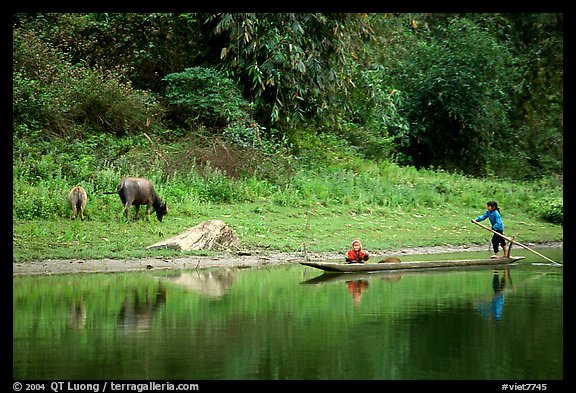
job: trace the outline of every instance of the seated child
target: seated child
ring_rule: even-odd
[[[363,263],[369,259],[369,254],[362,250],[362,246],[360,241],[356,239],[352,243],[352,249],[349,250],[346,255],[346,263]]]

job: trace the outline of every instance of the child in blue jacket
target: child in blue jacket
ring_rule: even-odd
[[[497,202],[493,201],[489,201],[487,204],[487,209],[483,215],[477,217],[477,218],[471,221],[475,222],[482,221],[488,218],[492,226],[492,230],[502,234],[504,233],[504,226],[498,206]],[[508,254],[507,253],[507,248],[505,239],[497,234],[494,234],[492,238],[492,242],[494,253],[495,253],[491,258],[498,258],[499,246],[502,246],[505,258]]]

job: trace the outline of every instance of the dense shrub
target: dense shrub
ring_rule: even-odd
[[[408,56],[396,56],[387,61],[387,72],[394,76],[395,86],[404,93],[403,106],[399,112],[407,119],[409,127],[394,129],[394,135],[400,151],[417,167],[439,167],[450,170],[461,170],[467,173],[481,176],[486,174],[486,162],[491,151],[501,149],[512,149],[514,140],[508,117],[509,109],[508,98],[511,91],[510,78],[514,70],[509,67],[512,57],[508,48],[487,31],[469,20],[462,18],[450,18],[445,26],[438,26],[436,33],[423,40],[415,33],[406,33],[399,46],[405,49],[405,42],[413,42]]]
[[[184,72],[172,73],[163,78],[167,85],[165,94],[168,104],[168,117],[172,120],[174,125],[185,125],[191,130],[202,124],[206,124],[214,131],[226,135],[235,142],[249,146],[257,146],[262,144],[262,139],[259,134],[260,129],[251,116],[252,105],[244,99],[238,87],[221,72],[212,68],[195,67],[187,68]]]
[[[551,197],[549,198],[544,198],[539,201],[537,206],[535,206],[535,210],[537,211],[540,218],[551,223],[558,224],[563,224],[563,198],[557,198]]]
[[[158,121],[162,119],[162,110],[155,97],[146,92],[133,89],[130,83],[122,79],[122,75],[110,70],[93,69],[71,64],[65,56],[57,51],[49,44],[43,42],[33,32],[20,33],[17,29],[14,33],[13,86],[13,108],[14,120],[16,124],[43,128],[43,134],[76,137],[82,137],[94,133],[109,133],[115,135],[138,134],[158,125]]]

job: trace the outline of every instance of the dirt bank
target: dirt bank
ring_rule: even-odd
[[[223,254],[216,257],[196,256],[177,258],[145,258],[128,260],[124,259],[110,259],[88,260],[75,259],[69,260],[50,260],[13,263],[13,276],[28,275],[41,275],[87,273],[104,273],[140,271],[155,269],[159,270],[180,269],[201,269],[223,267],[252,268],[264,266],[271,266],[302,261],[306,258],[310,260],[337,260],[342,258],[344,254],[328,253],[271,253],[255,252],[248,255]],[[393,256],[430,254],[435,253],[444,253],[464,251],[489,251],[486,245],[480,246],[444,246],[404,248],[383,253],[371,253],[373,258]],[[555,243],[525,244],[530,247],[562,247],[563,242],[553,242]]]

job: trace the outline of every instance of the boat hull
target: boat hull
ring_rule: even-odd
[[[504,265],[516,262],[526,257],[519,257],[501,258],[479,259],[448,260],[438,261],[417,261],[393,263],[356,263],[350,264],[334,262],[300,262],[301,265],[312,267],[328,272],[348,273],[398,270],[421,269],[433,269],[463,267],[484,266],[493,266]]]

